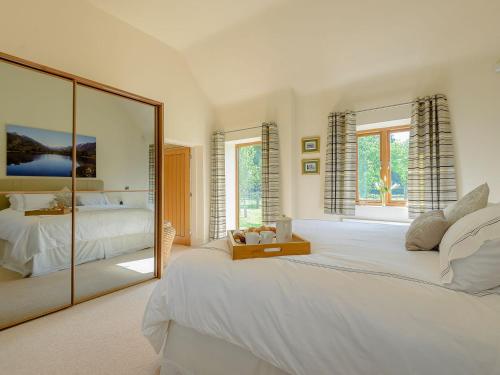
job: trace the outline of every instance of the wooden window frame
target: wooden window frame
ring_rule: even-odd
[[[357,139],[356,146],[356,205],[375,206],[382,206],[382,200],[361,200],[359,197],[359,159],[358,141],[361,137],[377,135],[380,137],[380,158],[381,168],[380,173],[381,177],[386,182],[388,186],[392,186],[391,177],[390,146],[390,136],[392,133],[405,132],[410,132],[410,125],[400,125],[386,128],[378,128],[361,131],[356,132]],[[400,200],[392,200],[392,193],[389,191],[386,195],[386,206],[407,207],[407,200],[404,201]]]
[[[235,197],[236,203],[235,207],[236,221],[236,227],[239,231],[240,227],[239,218],[240,213],[239,194],[239,153],[241,148],[256,145],[262,145],[262,141],[253,141],[255,142],[240,143],[235,145]]]

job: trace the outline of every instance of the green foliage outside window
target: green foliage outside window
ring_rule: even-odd
[[[392,185],[398,184],[392,189],[391,196],[392,200],[398,200],[405,201],[407,200],[408,174],[408,163],[409,141],[409,132],[399,132],[395,133],[391,133],[390,140],[390,151],[391,179]]]
[[[358,192],[360,200],[368,200],[381,201],[380,193],[381,179],[381,138],[380,134],[374,134],[358,137]],[[390,133],[390,151],[389,160],[391,171],[391,179],[390,183],[391,197],[393,201],[407,201],[408,168],[409,132],[394,132]],[[388,182],[385,186],[389,186]]]
[[[239,204],[239,224],[240,228],[244,228],[260,226],[262,222],[261,193],[262,188],[261,179],[261,168],[262,148],[260,144],[255,144],[251,145],[238,147],[238,182]]]
[[[380,170],[381,166],[380,159],[380,135],[371,135],[367,136],[358,137],[358,184],[359,200],[379,200],[379,192],[376,185],[380,180]]]

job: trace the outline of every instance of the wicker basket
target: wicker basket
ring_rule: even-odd
[[[163,247],[162,252],[162,266],[165,267],[168,263],[168,262],[171,252],[172,245],[176,235],[176,231],[174,227],[172,226],[170,222],[165,222],[164,225]]]

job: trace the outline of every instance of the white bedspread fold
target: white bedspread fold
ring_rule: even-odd
[[[308,256],[232,261],[226,251],[224,242],[213,242],[209,248],[190,251],[172,262],[153,293],[146,309],[143,324],[143,332],[157,351],[161,349],[167,334],[170,320],[245,348],[258,357],[292,374],[339,374],[343,375],[376,374],[500,374],[500,295],[490,295],[479,297],[446,289],[436,285],[439,266],[436,253],[411,254],[403,249],[403,239],[406,228],[386,225],[345,223],[295,222],[295,231],[309,238],[313,238],[313,254]]]

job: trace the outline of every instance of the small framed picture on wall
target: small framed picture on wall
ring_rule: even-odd
[[[318,153],[320,150],[320,137],[306,137],[302,138],[302,153]]]
[[[320,159],[303,159],[302,162],[302,174],[305,175],[310,175],[319,174],[320,172]]]

